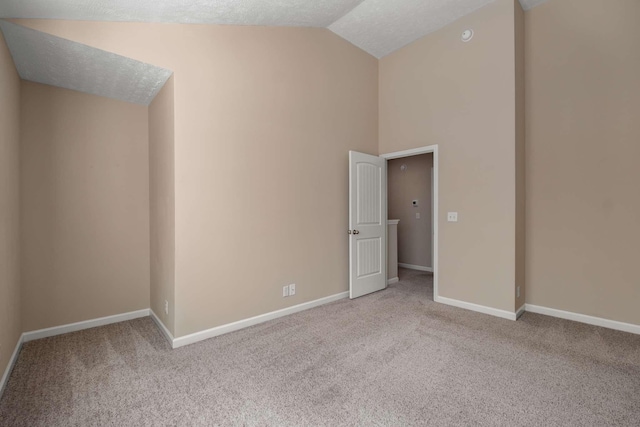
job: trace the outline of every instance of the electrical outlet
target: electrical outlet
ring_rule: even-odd
[[[519,298],[520,298],[520,286],[517,286],[516,291],[516,297]]]
[[[166,315],[170,314],[169,313],[169,304],[167,300],[165,300],[164,309]]]
[[[294,284],[290,284],[289,287],[289,296],[291,296],[295,295],[296,291],[296,285]]]
[[[284,297],[288,297],[289,295],[289,286],[283,286],[282,292],[282,296]]]
[[[458,220],[458,213],[456,212],[448,212],[447,218],[448,222],[457,222]]]

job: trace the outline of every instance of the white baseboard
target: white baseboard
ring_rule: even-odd
[[[392,278],[387,280],[387,285],[389,285],[399,282],[399,278],[397,277]]]
[[[150,312],[150,316],[152,319],[156,324],[173,348],[174,337],[168,329],[151,308],[149,311]]]
[[[64,325],[23,333],[20,337],[7,367],[0,382],[0,397],[16,361],[23,343],[39,339],[106,325],[148,316],[156,323],[162,333],[174,349],[200,341],[261,323],[349,297],[349,291],[337,294],[305,303],[224,325],[181,337],[175,338],[156,314],[150,309],[146,309]]]
[[[432,272],[433,272],[433,268],[431,267],[427,267],[415,265],[404,263],[398,263],[398,267],[400,267],[419,271]]]
[[[24,334],[21,334],[16,345],[8,364],[0,380],[0,399],[3,394],[10,375],[14,367],[21,349],[22,345],[24,341]]]
[[[435,298],[435,302],[441,303],[452,306],[486,314],[510,320],[516,320],[516,313],[494,308],[467,302],[444,297],[436,296]]]
[[[516,319],[518,319],[525,313],[526,309],[526,304],[523,304],[516,312]]]
[[[526,304],[524,309],[528,312],[540,314],[574,321],[587,324],[631,333],[640,335],[640,325],[633,324],[616,321],[592,316],[576,313],[550,308],[530,304]]]
[[[39,339],[87,329],[125,321],[143,317],[149,316],[149,309],[145,309],[136,311],[83,321],[59,326],[43,329],[27,332],[23,334],[23,342],[27,342]]]
[[[220,326],[181,337],[173,339],[173,348],[177,348],[221,335],[285,316],[316,307],[342,299],[349,297],[349,292],[343,292],[338,294],[333,295],[279,310]]]

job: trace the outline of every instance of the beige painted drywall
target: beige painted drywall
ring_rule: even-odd
[[[377,60],[325,29],[199,27],[198,43],[188,59],[190,75],[203,73],[215,76],[199,84],[190,84],[183,80],[178,92],[187,97],[189,107],[181,110],[179,138],[176,143],[177,270],[176,285],[176,334],[181,335],[342,292],[348,289],[348,150],[377,154]],[[282,296],[282,285],[297,283],[296,295],[285,300]],[[209,55],[209,61],[202,65],[204,55]]]
[[[526,34],[527,248],[527,303],[636,324],[640,324],[640,283],[638,269],[640,254],[640,170],[637,165],[640,154],[640,59],[638,18],[640,14],[640,2],[633,0],[552,0],[526,13]]]
[[[439,295],[511,312],[515,310],[516,207],[515,80],[514,0],[497,0],[485,7],[381,59],[379,66],[380,115],[379,140],[380,154],[436,144],[439,148]],[[461,32],[468,28],[474,29],[475,37],[468,44],[460,41]],[[450,223],[445,220],[447,211],[458,212],[459,223]]]
[[[23,81],[21,89],[21,147],[20,154],[21,220],[22,326],[25,331],[34,330],[142,309],[149,308],[149,183],[147,111],[146,107],[58,88]]]
[[[19,175],[20,99],[20,80],[2,34],[0,31],[0,378],[3,375],[21,334],[20,279],[19,254]]]
[[[516,86],[515,101],[515,117],[516,145],[515,149],[516,181],[516,240],[515,245],[516,257],[515,286],[520,288],[520,294],[515,293],[515,309],[519,310],[525,304],[526,290],[526,277],[525,273],[526,263],[526,190],[525,125],[525,30],[525,14],[519,0],[514,0],[514,18],[515,30],[514,34],[515,48],[515,82]]]
[[[432,243],[431,170],[433,163],[433,156],[431,153],[391,160],[387,162],[388,200],[388,218],[400,219],[398,226],[398,262],[408,264],[425,267],[432,267]],[[413,207],[411,202],[418,198],[418,207]],[[416,213],[420,213],[420,219],[416,219]],[[402,165],[406,165],[406,170],[401,170]]]
[[[373,154],[378,153],[378,61],[326,29],[147,24],[33,20],[19,20],[24,25],[173,70],[175,87],[175,336],[180,336],[348,290],[348,193],[348,150],[355,150]],[[297,283],[297,295],[282,299],[282,285]]]
[[[164,86],[149,106],[148,112],[149,128],[149,181],[150,223],[150,298],[151,308],[172,334],[175,333],[174,321],[175,305],[175,200],[174,163],[174,82],[171,76]],[[168,302],[168,314],[165,310],[165,301]]]

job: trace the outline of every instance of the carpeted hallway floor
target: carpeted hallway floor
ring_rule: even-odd
[[[640,336],[633,335],[528,313],[518,323],[433,303],[430,275],[402,269],[400,282],[381,292],[352,301],[344,300],[172,351],[150,318],[146,318],[36,341],[25,344],[0,403],[0,426],[250,425],[301,426],[382,425],[589,426],[640,426]]]

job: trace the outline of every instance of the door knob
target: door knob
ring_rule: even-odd
[[[359,234],[359,231],[357,230],[353,230],[353,234]]]

